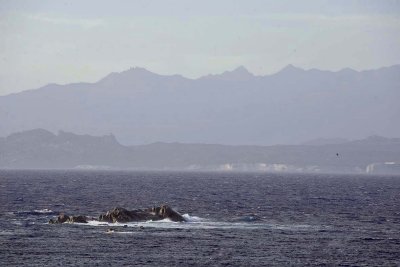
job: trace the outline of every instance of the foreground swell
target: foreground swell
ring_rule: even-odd
[[[400,177],[297,175],[198,173],[83,172],[58,171],[0,171],[0,266],[82,266],[126,265],[151,266],[221,266],[263,266],[267,265],[284,266],[320,265],[375,266],[396,266],[400,257],[400,201]],[[71,224],[53,225],[46,223],[61,212],[67,214],[98,215],[106,212],[109,207],[149,207],[165,202],[183,214],[187,222],[178,223],[165,220],[123,224],[111,224],[92,221],[87,224]]]

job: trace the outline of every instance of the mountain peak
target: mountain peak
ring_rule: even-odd
[[[305,73],[306,71],[291,64],[289,64],[287,65],[279,71],[274,74],[270,75],[273,76],[280,77],[284,77],[284,79],[287,79],[287,77],[292,77],[292,78],[296,76],[296,77]]]
[[[148,70],[144,68],[140,67],[132,67],[127,70],[117,73],[118,77],[123,78],[121,79],[128,78],[139,78],[141,79],[146,78],[150,78],[158,76],[161,76]]]
[[[139,67],[132,67],[127,70],[120,72],[113,72],[108,75],[99,81],[99,83],[108,84],[113,84],[117,82],[121,82],[122,81],[130,83],[134,82],[134,81],[151,79],[160,76],[157,74],[152,72],[147,70],[147,69]]]
[[[209,75],[204,77],[204,78],[211,79],[217,79],[227,81],[245,81],[254,78],[254,75],[248,71],[243,65],[240,66],[231,71],[226,71],[221,74],[213,75]]]
[[[240,66],[231,71],[227,71],[223,72],[220,76],[232,76],[234,75],[238,77],[253,77],[254,75],[247,70],[243,65]]]
[[[295,65],[289,64],[283,68],[280,72],[294,72],[303,71],[303,69],[293,66]]]
[[[238,67],[232,71],[231,72],[231,73],[244,74],[248,74],[253,75],[242,65]]]
[[[156,74],[144,68],[140,67],[133,67],[129,68],[129,69],[122,72],[121,71],[121,75],[122,73],[139,74],[151,74],[155,75]]]

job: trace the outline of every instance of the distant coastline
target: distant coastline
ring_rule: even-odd
[[[400,174],[400,138],[388,138],[376,136],[372,136],[366,139],[329,144],[329,139],[324,139],[325,143],[314,145],[241,146],[235,146],[208,144],[159,143],[136,146],[122,146],[113,135],[101,136],[79,135],[60,131],[58,135],[42,129],[35,130],[16,133],[0,139],[0,169],[64,169],[87,170],[147,170],[213,171],[238,171],[320,173],[359,173],[382,174]],[[338,140],[332,138],[332,143]]]

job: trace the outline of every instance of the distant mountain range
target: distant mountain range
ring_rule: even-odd
[[[156,142],[209,143],[237,145],[299,144],[311,139],[322,138],[332,138],[359,139],[371,135],[400,136],[400,65],[358,72],[350,69],[345,69],[335,72],[313,69],[305,70],[290,65],[274,75],[255,76],[242,67],[216,75],[210,75],[195,79],[189,79],[178,75],[166,76],[153,73],[142,68],[134,68],[118,73],[112,73],[95,83],[81,83],[62,85],[50,84],[38,89],[0,97],[0,136],[6,136],[12,133],[37,128],[41,128],[54,132],[61,130],[80,134],[103,135],[113,133],[124,145],[145,144]]]
[[[0,168],[25,169],[122,169],[145,170],[184,170],[217,171],[258,171],[281,172],[331,172],[400,174],[400,138],[387,138],[374,136],[361,140],[344,142],[339,144],[309,145],[245,146],[235,146],[204,144],[161,143],[133,146],[122,146],[113,135],[98,137],[61,132],[57,135],[42,129],[37,129],[13,134],[4,138],[0,138]]]

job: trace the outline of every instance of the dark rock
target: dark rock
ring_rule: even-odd
[[[99,216],[99,221],[111,222],[115,223],[116,222],[123,223],[135,221],[146,221],[151,220],[155,221],[165,219],[169,219],[173,221],[182,222],[186,220],[182,216],[167,205],[163,205],[159,207],[154,207],[150,209],[146,210],[140,210],[142,209],[134,210],[130,211],[123,208],[118,207],[111,210],[106,213]]]
[[[177,212],[168,206],[166,205],[162,205],[159,207],[153,207],[151,211],[152,211],[152,213],[159,217],[160,220],[168,218],[169,219],[173,221],[176,221],[181,222],[186,220]]]
[[[73,223],[87,223],[87,220],[86,216],[78,215],[80,216],[70,216],[68,222]]]
[[[185,220],[180,214],[168,206],[166,205],[162,205],[159,207],[154,207],[150,209],[144,210],[139,209],[130,211],[121,207],[117,207],[111,210],[106,213],[99,216],[98,221],[106,222],[111,223],[121,223],[143,221],[147,221],[151,220],[154,221],[166,219],[169,219],[176,222],[184,222]],[[55,219],[51,219],[49,222],[50,224],[71,223],[87,223],[88,218],[84,216],[69,216],[62,214]]]
[[[57,218],[58,219],[50,219],[49,223],[52,224],[58,224],[67,222],[69,220],[69,216],[68,216],[64,214],[60,214]]]
[[[140,210],[136,211],[129,211],[125,209],[120,207],[116,207],[105,214],[100,215],[99,217],[99,221],[103,221],[113,223],[117,222],[122,223],[134,221],[145,220],[145,218],[147,214],[140,214]]]
[[[81,215],[77,216],[70,216],[63,214],[60,215],[56,218],[58,219],[51,219],[49,220],[49,224],[54,224],[71,223],[87,223],[87,219],[86,217]]]

